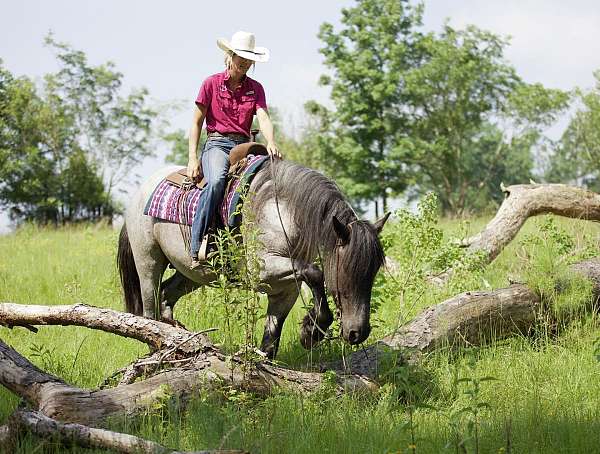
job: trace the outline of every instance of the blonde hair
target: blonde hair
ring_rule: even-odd
[[[232,60],[234,53],[233,51],[226,51],[225,54],[224,59],[225,67],[226,69],[230,69],[232,62]]]
[[[225,52],[224,61],[225,67],[228,71],[231,68],[233,56],[236,54],[233,51],[229,50]],[[256,64],[257,63],[253,61],[252,66],[252,70],[254,71]]]

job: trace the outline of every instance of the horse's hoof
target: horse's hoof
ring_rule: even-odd
[[[304,325],[304,323],[301,330],[300,338],[300,342],[304,349],[309,350],[315,347],[324,339],[324,335],[319,328],[308,324]]]

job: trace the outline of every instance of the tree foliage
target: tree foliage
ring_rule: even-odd
[[[508,41],[471,25],[459,31],[446,24],[439,34],[421,32],[422,5],[413,6],[405,0],[357,0],[354,7],[342,10],[341,29],[336,32],[331,24],[323,24],[319,36],[324,44],[325,63],[333,74],[322,77],[322,83],[330,86],[335,112],[313,102],[307,105],[308,112],[319,119],[322,127],[319,144],[327,158],[326,170],[358,201],[382,200],[384,210],[388,195],[399,195],[409,187],[411,194],[435,191],[444,212],[461,213],[468,204],[475,202],[478,209],[484,207],[482,195],[497,194],[498,182],[513,183],[531,177],[533,165],[532,151],[542,138],[542,131],[567,105],[568,95],[558,90],[549,90],[539,84],[525,84],[503,57]]]
[[[568,97],[562,91],[546,89],[539,84],[530,85],[523,82],[503,57],[506,41],[491,33],[469,26],[464,30],[456,30],[447,25],[438,36],[431,34],[422,38],[423,58],[418,66],[407,71],[404,78],[411,120],[408,138],[412,151],[407,157],[415,166],[419,191],[435,191],[445,212],[460,213],[467,207],[484,208],[481,196],[490,197],[501,194],[498,190],[500,182],[508,184],[527,181],[531,178],[533,165],[532,148],[540,138],[541,130],[555,119],[558,112],[565,107]]]
[[[11,216],[16,220],[33,220],[44,223],[59,223],[85,219],[111,218],[117,207],[113,192],[115,184],[146,156],[150,155],[151,121],[157,114],[147,107],[147,93],[143,90],[121,97],[122,75],[115,71],[111,63],[94,67],[88,64],[85,54],[55,41],[50,35],[46,43],[56,50],[60,68],[57,73],[46,75],[40,90],[26,77],[16,78],[0,65],[0,205],[11,210]]]
[[[405,172],[403,153],[396,145],[396,133],[407,126],[407,114],[401,107],[407,102],[402,85],[402,74],[418,62],[420,33],[415,30],[421,24],[422,8],[411,6],[407,0],[358,0],[356,6],[342,10],[342,29],[337,32],[329,22],[322,24],[319,35],[325,46],[320,50],[325,58],[325,64],[332,72],[331,76],[321,76],[321,83],[331,87],[331,99],[335,107],[335,116],[317,103],[309,103],[307,107],[311,114],[320,116],[322,125],[329,128],[330,133],[322,137],[321,146],[325,147],[324,153],[326,170],[335,178],[351,197],[358,201],[381,200],[383,209],[386,209],[388,193],[398,194],[406,188],[408,181]]]
[[[562,137],[555,149],[549,171],[546,176],[548,180],[565,182],[574,181],[587,186],[596,191],[600,191],[600,69],[594,73],[595,85],[591,90],[575,89],[575,96],[578,107]]]
[[[107,197],[110,198],[116,183],[127,176],[128,172],[145,158],[153,154],[150,145],[152,121],[158,114],[148,106],[148,91],[144,89],[133,90],[129,95],[122,95],[123,74],[116,71],[113,63],[109,62],[96,66],[90,65],[84,52],[73,49],[67,44],[57,42],[50,34],[46,39],[46,44],[55,51],[60,67],[58,73],[46,75],[46,91],[50,99],[58,99],[65,111],[73,120],[77,142],[96,167],[103,182]]]

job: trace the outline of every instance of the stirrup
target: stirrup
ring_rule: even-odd
[[[207,233],[203,238],[196,258],[192,257],[191,262],[190,269],[194,269],[200,266],[206,259],[208,247],[208,240],[209,236]]]

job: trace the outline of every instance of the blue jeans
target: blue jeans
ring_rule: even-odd
[[[227,137],[211,137],[205,142],[201,156],[202,170],[207,183],[203,189],[198,201],[198,207],[192,224],[191,239],[191,248],[190,252],[193,257],[197,257],[201,242],[209,227],[213,216],[216,213],[223,199],[225,188],[226,178],[229,167],[229,153],[236,145],[249,141],[247,140],[240,141],[231,139]]]

